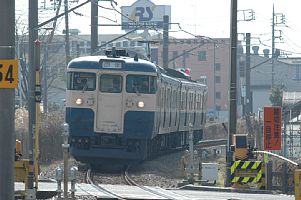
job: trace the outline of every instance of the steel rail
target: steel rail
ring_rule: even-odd
[[[127,199],[122,197],[118,195],[117,195],[114,193],[94,183],[92,176],[93,176],[92,174],[92,170],[90,169],[89,168],[86,175],[86,179],[87,183],[88,183],[93,187],[99,191],[102,192],[106,194],[110,197],[117,198],[115,199],[121,200],[125,200]]]
[[[174,200],[176,199],[172,197],[153,190],[144,186],[142,186],[135,182],[130,176],[128,172],[131,166],[128,166],[126,170],[124,170],[123,174],[121,175],[123,175],[125,180],[129,185],[138,187],[143,190],[147,192],[149,192],[155,195],[157,195],[161,197],[163,197],[170,200]]]

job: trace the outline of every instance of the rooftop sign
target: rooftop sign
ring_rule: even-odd
[[[164,15],[168,15],[170,20],[171,11],[171,7],[168,5],[156,5],[152,2],[148,0],[138,0],[130,6],[122,6],[121,9],[122,16],[121,20],[122,24],[122,30],[129,30],[134,29],[140,26],[141,26],[141,29],[153,27],[157,29],[162,29],[163,27],[163,17]]]

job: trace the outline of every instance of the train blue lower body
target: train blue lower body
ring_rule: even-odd
[[[124,130],[122,134],[110,133],[99,133],[94,131],[94,122],[95,114],[92,109],[82,108],[70,108],[66,107],[66,122],[69,124],[70,130],[69,129],[70,149],[71,155],[77,160],[83,163],[88,163],[93,165],[114,164],[124,164],[141,161],[153,156],[162,151],[180,147],[185,147],[188,143],[188,131],[177,132],[173,132],[166,134],[159,134],[155,124],[155,112],[149,112],[129,111],[124,114]],[[195,141],[202,139],[202,130],[196,130],[194,133],[195,137]]]

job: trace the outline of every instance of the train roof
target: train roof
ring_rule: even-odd
[[[152,63],[148,61],[142,59],[138,59],[127,57],[119,57],[99,56],[84,56],[86,57],[81,57],[73,59],[68,65],[68,68],[71,69],[109,69],[107,68],[103,68],[103,66],[99,64],[101,63],[99,62],[106,61],[122,61],[124,64],[122,68],[110,68],[110,70],[119,70],[132,71],[153,72],[157,72],[158,70],[155,64]]]

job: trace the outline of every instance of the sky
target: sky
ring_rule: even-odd
[[[260,54],[264,48],[271,48],[272,44],[272,15],[273,5],[279,21],[282,13],[285,17],[285,24],[275,26],[275,47],[283,50],[284,56],[293,57],[301,57],[301,25],[299,21],[301,17],[300,9],[301,5],[301,0],[237,0],[238,2],[238,39],[244,41],[243,33],[251,32],[251,45],[260,45]],[[177,25],[172,25],[170,35],[177,38],[190,38],[194,35],[199,35],[214,38],[226,38],[230,37],[230,14],[231,0],[185,0],[151,0],[157,5],[171,5],[171,23],[179,23],[181,27],[185,32],[181,31]],[[90,34],[90,4],[87,4],[69,15],[70,29],[79,29],[82,34]],[[121,24],[121,17],[119,13],[113,10],[99,8],[99,24]],[[16,2],[16,17],[19,21],[18,26],[24,26],[23,30],[26,30],[28,5],[27,7],[28,0],[24,0]],[[43,22],[54,15],[53,7],[50,0],[39,0],[39,23]],[[119,26],[99,26],[99,34],[124,33]],[[119,4],[114,7],[120,11],[120,6],[131,6],[136,0],[115,0]],[[249,21],[243,21],[244,17],[249,18],[250,14],[250,10],[254,11],[255,20]],[[58,29],[57,34],[61,34],[64,27],[64,18],[59,20],[60,29]],[[86,0],[78,0],[78,2],[69,0],[69,7],[71,8]],[[98,5],[108,8],[112,8],[110,2],[100,1]],[[192,34],[184,33],[188,32]]]

